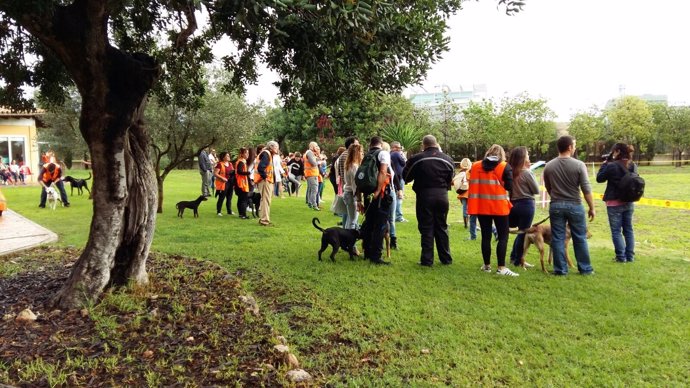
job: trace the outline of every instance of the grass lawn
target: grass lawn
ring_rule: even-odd
[[[349,261],[342,251],[335,262],[315,260],[321,234],[311,226],[311,218],[318,215],[324,227],[335,225],[338,219],[327,211],[311,212],[300,198],[274,199],[271,217],[276,227],[260,228],[255,220],[242,221],[235,216],[216,217],[214,200],[202,203],[198,220],[186,213],[184,219],[177,218],[174,203],[197,197],[201,180],[197,171],[176,171],[166,180],[164,213],[159,215],[153,249],[160,252],[186,255],[219,263],[233,273],[240,271],[278,331],[288,338],[305,369],[315,376],[319,384],[358,386],[513,385],[560,386],[688,386],[690,382],[690,213],[684,210],[639,206],[635,207],[636,263],[615,264],[605,206],[597,199],[597,217],[590,226],[593,236],[589,241],[595,276],[581,277],[574,270],[569,277],[552,277],[535,270],[524,272],[517,278],[506,278],[478,271],[482,263],[479,241],[467,241],[468,232],[463,227],[459,202],[452,197],[449,217],[453,266],[419,267],[419,240],[414,213],[415,194],[408,188],[403,212],[410,222],[397,225],[400,250],[393,252],[393,266],[375,266],[363,261]],[[72,208],[53,211],[38,209],[39,187],[2,188],[10,208],[60,234],[60,244],[82,247],[87,238],[91,207],[86,197],[72,197]],[[646,197],[690,202],[690,172],[689,168],[643,167],[640,174],[647,180]],[[538,265],[538,252],[531,248],[528,261]],[[324,193],[329,204],[334,194],[329,186]],[[541,220],[548,212],[540,208],[534,220]],[[594,183],[594,192],[603,193],[605,186]],[[88,174],[73,170],[76,176]]]

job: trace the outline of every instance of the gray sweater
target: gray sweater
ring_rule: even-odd
[[[532,171],[528,169],[523,169],[518,177],[514,179],[511,194],[511,201],[523,199],[534,199],[534,195],[539,194],[539,186],[534,175]]]
[[[571,157],[566,158],[558,157],[547,163],[544,169],[544,183],[553,203],[561,201],[581,203],[580,190],[584,194],[591,194],[591,186],[585,164],[583,162]]]

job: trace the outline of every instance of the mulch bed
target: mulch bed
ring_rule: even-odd
[[[132,386],[275,386],[284,384],[279,357],[273,351],[275,334],[262,316],[253,315],[239,299],[243,292],[238,277],[215,264],[185,257],[152,254],[148,262],[150,284],[144,288],[108,292],[99,303],[81,311],[60,311],[50,307],[50,301],[69,274],[70,268],[80,253],[77,249],[45,247],[0,258],[0,317],[0,383],[22,386],[42,386],[61,385],[94,387],[127,385]],[[28,324],[16,322],[13,317],[27,307],[38,315],[38,320]]]

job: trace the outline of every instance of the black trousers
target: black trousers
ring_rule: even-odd
[[[481,227],[481,247],[484,264],[489,266],[491,255],[492,229],[492,221],[496,227],[498,238],[497,249],[496,247],[497,263],[498,266],[505,266],[505,259],[506,255],[509,231],[509,216],[478,215],[478,220]]]
[[[248,193],[240,190],[236,191],[237,197],[237,206],[239,215],[242,216],[246,217],[246,215],[248,204]]]
[[[372,202],[365,201],[364,205],[366,209],[365,218],[360,230],[360,234],[362,238],[365,258],[375,262],[381,259],[383,248],[383,243],[385,232],[388,227],[388,216],[390,212],[391,201],[385,194],[383,198],[375,198]]]
[[[233,192],[235,191],[234,180],[235,179],[232,179],[226,183],[226,188],[225,192],[226,196],[226,210],[228,214],[232,214],[232,202]]]
[[[439,259],[444,264],[448,264],[452,263],[452,259],[449,246],[449,238],[447,220],[447,215],[449,210],[448,191],[445,189],[425,189],[415,193],[417,194],[416,208],[416,215],[418,223],[418,229],[421,235],[421,264],[428,265],[433,264],[434,256],[434,241],[435,241]]]

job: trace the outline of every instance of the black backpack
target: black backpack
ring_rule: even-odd
[[[636,173],[631,171],[623,166],[621,166],[625,171],[625,175],[621,178],[616,187],[616,193],[619,200],[623,202],[635,202],[640,200],[644,193],[645,185],[645,180]]]
[[[381,150],[377,149],[366,154],[356,172],[355,177],[355,183],[357,190],[365,195],[371,194],[375,192],[378,186],[378,179],[379,169],[378,156]]]

